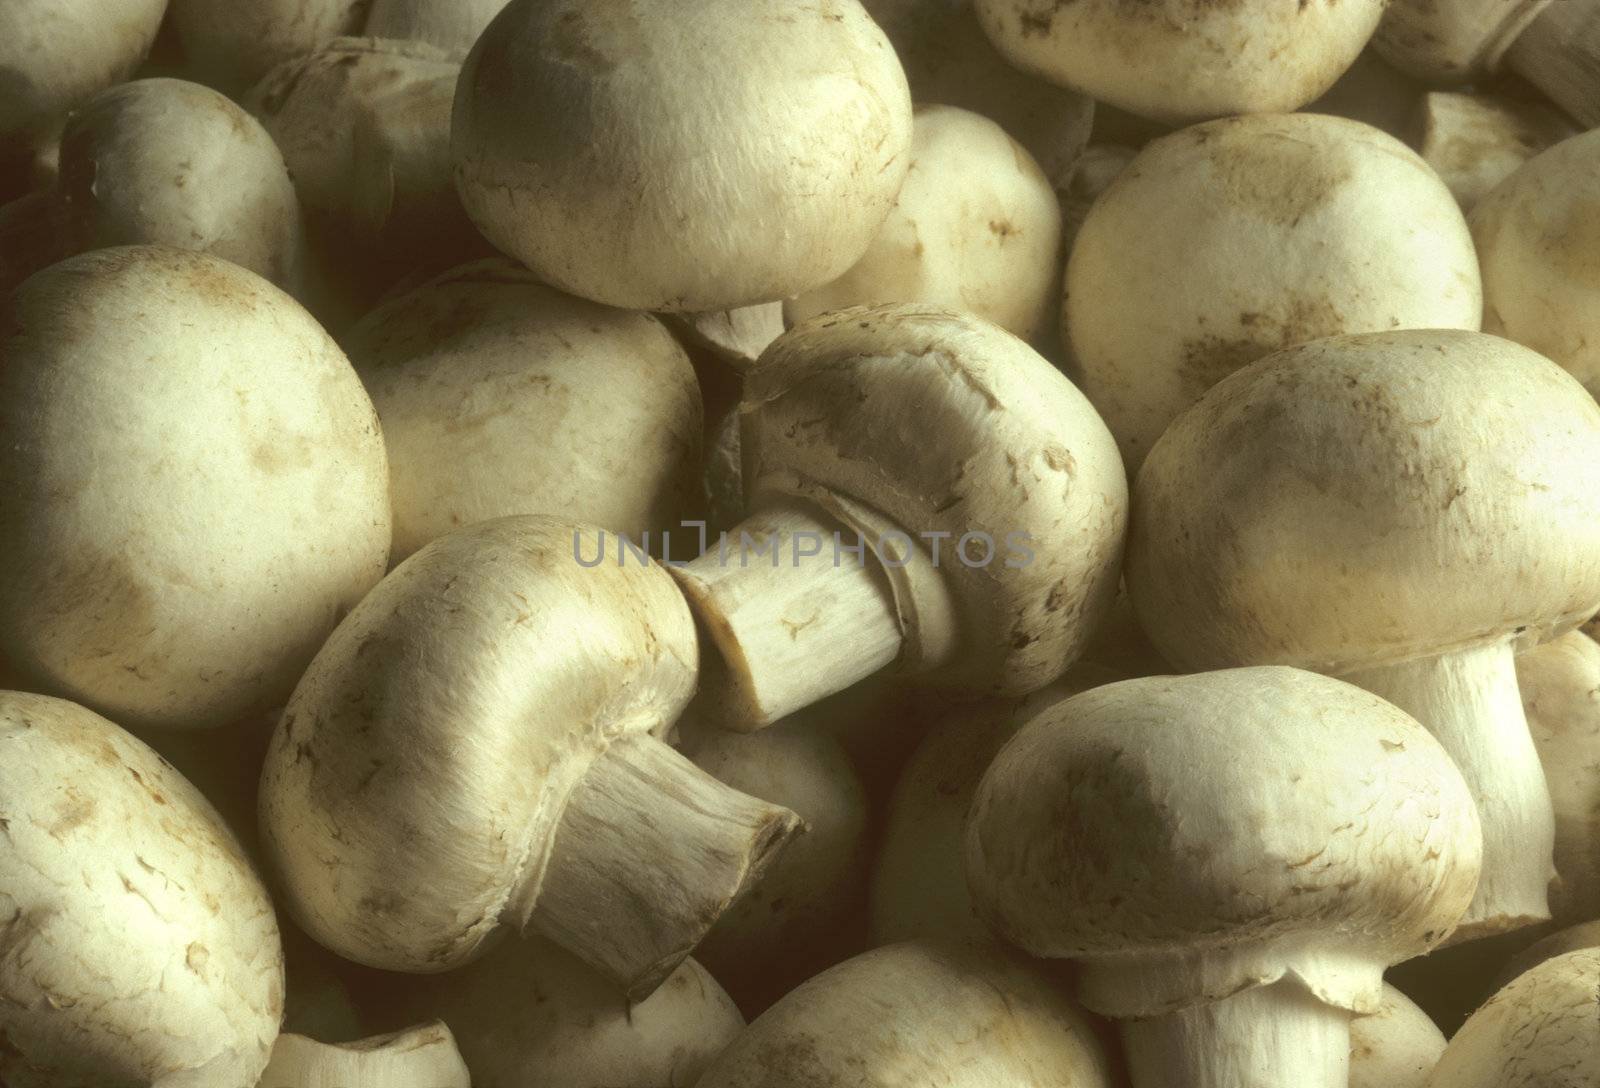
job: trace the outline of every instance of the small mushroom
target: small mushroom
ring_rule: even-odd
[[[1050,182],[1027,152],[997,124],[977,114],[949,106],[923,106],[916,109],[910,170],[893,209],[864,256],[839,278],[789,300],[784,313],[791,324],[849,306],[918,302],[961,310],[988,320],[1037,345],[1058,320],[1062,209]]]
[[[1126,577],[1139,617],[1158,648],[1183,670],[1250,664],[1294,665],[1346,678],[1411,712],[1438,737],[1464,774],[1483,818],[1484,876],[1459,937],[1476,937],[1547,920],[1554,834],[1550,796],[1517,691],[1515,649],[1575,626],[1600,604],[1600,406],[1556,364],[1508,341],[1475,333],[1433,330],[1336,337],[1279,352],[1217,385],[1166,432],[1139,474]]]
[[[280,63],[311,52],[335,37],[359,33],[371,0],[253,0],[243,5],[231,0],[170,0],[170,14],[188,66],[205,82],[230,93],[245,90]]]
[[[3,691],[0,701],[0,884],[5,889],[4,968],[0,975],[0,1080],[11,1088],[102,1088],[109,1085],[156,1085],[177,1088],[253,1085],[265,1066],[283,1013],[283,958],[270,897],[234,839],[203,797],[155,753],[108,721],[75,704],[43,696]]]
[[[506,6],[507,0],[372,0],[363,32],[371,37],[422,41],[463,57],[498,13]]]
[[[1125,523],[1126,481],[1113,440],[1087,401],[1064,376],[1023,342],[981,319],[920,304],[839,311],[800,326],[776,341],[747,379],[742,416],[745,486],[753,513],[694,560],[673,569],[718,656],[702,679],[702,710],[730,729],[758,729],[890,666],[944,688],[996,695],[1027,693],[1057,679],[1074,661],[1114,595]]]
[[[659,986],[800,826],[794,814],[724,787],[661,740],[693,692],[697,655],[693,622],[672,581],[658,564],[585,565],[578,544],[591,528],[539,516],[487,521],[437,539],[396,568],[351,611],[313,661],[286,708],[267,755],[259,801],[264,847],[282,879],[289,906],[308,933],[338,954],[371,967],[417,973],[442,972],[480,958],[503,931],[538,931],[597,967],[638,999]]]
[[[558,289],[622,308],[667,311],[714,311],[787,298],[836,278],[862,257],[889,212],[909,166],[912,122],[906,78],[887,40],[856,0],[797,5],[790,0],[637,0],[625,5],[596,5],[584,0],[513,0],[474,47],[460,80],[452,135],[459,188],[469,215],[488,239]]]
[[[1478,1010],[1452,1039],[1427,1082],[1427,1088],[1585,1088],[1600,1082],[1600,949],[1573,951],[1546,961],[1515,979]]]
[[[1131,680],[1100,687],[1054,705],[1025,724],[984,773],[965,833],[967,874],[977,909],[997,934],[1032,955],[1077,962],[1079,996],[1089,1010],[1120,1021],[1134,1088],[1221,1088],[1291,1084],[1304,1088],[1347,1088],[1353,1015],[1379,1011],[1384,969],[1443,941],[1471,900],[1481,858],[1478,820],[1464,782],[1441,746],[1409,715],[1353,685],[1294,669],[1267,667]]]
[[[1353,1018],[1351,1025],[1350,1088],[1422,1088],[1447,1045],[1444,1035],[1426,1013],[1396,988],[1385,983],[1377,1012]]]
[[[1317,115],[1266,115],[1228,119],[1188,128],[1147,146],[1095,202],[1076,238],[1067,270],[1063,328],[1073,373],[1106,420],[1133,472],[1174,417],[1226,375],[1276,350],[1326,336],[1404,328],[1479,328],[1482,300],[1476,253],[1458,205],[1428,165],[1396,139],[1361,123]]]
[[[1119,0],[1078,0],[1074,3],[1040,3],[1036,0],[973,0],[979,21],[993,45],[1020,69],[1134,113],[1157,120],[1180,123],[1228,115],[1295,110],[1320,96],[1350,67],[1373,34],[1384,8],[1383,0],[1352,0],[1329,4],[1282,0],[1237,0],[1227,3],[1198,3],[1193,0],[1164,0],[1130,5]]]
[[[693,514],[701,470],[701,402],[695,373],[677,340],[652,316],[615,310],[559,293],[505,260],[490,260],[457,268],[381,305],[353,328],[344,341],[376,406],[388,450],[394,517],[393,563],[454,528],[509,514],[557,514],[643,540]]]
[[[1420,154],[1441,177],[1467,212],[1527,161],[1553,145],[1577,133],[1574,124],[1557,110],[1543,103],[1492,95],[1437,91],[1426,94],[1420,101]]]
[[[471,1080],[451,1032],[443,1022],[436,1021],[399,1032],[344,1044],[324,1044],[298,1034],[281,1034],[273,1048],[271,1060],[258,1088],[470,1088]]]
[[[1470,221],[1483,269],[1484,330],[1512,339],[1548,356],[1574,374],[1594,396],[1600,397],[1600,130],[1566,139],[1527,162],[1474,207]]]
[[[1034,965],[993,947],[969,947],[931,942],[908,942],[866,952],[807,981],[750,1025],[706,1071],[697,1088],[764,1088],[775,1085],[843,1085],[891,1088],[938,1085],[942,1088],[994,1088],[999,1085],[1050,1085],[1065,1088],[1111,1088],[1111,1069],[1093,1028],[1072,1001]]]
[[[41,271],[16,290],[0,338],[0,639],[5,655],[35,683],[143,728],[219,727],[281,702],[338,619],[383,575],[391,535],[386,459],[373,407],[342,351],[298,304],[259,276],[217,257],[156,246],[94,250]]]

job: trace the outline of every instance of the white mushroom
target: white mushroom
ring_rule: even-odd
[[[1059,193],[1062,207],[1063,229],[1063,253],[1069,256],[1078,234],[1094,203],[1136,157],[1138,153],[1135,149],[1115,144],[1094,144],[1087,148],[1073,165]]]
[[[1353,1016],[1380,1008],[1383,970],[1444,940],[1471,900],[1481,858],[1478,821],[1466,785],[1442,748],[1412,717],[1357,687],[1300,670],[1268,667],[1132,680],[1103,686],[1056,704],[1024,725],[985,773],[972,806],[966,833],[967,875],[979,914],[1008,942],[1036,956],[1075,960],[1080,998],[1089,1010],[1120,1020],[1134,1088],[1233,1088],[1293,1084],[1303,1088],[1347,1088]]]
[[[462,72],[452,133],[459,185],[468,213],[490,241],[560,289],[618,307],[649,310],[717,310],[782,299],[836,278],[860,258],[885,219],[909,166],[912,108],[904,74],[887,40],[856,0],[797,5],[788,0],[640,0],[624,5],[595,5],[583,0],[512,0],[475,47]]]
[[[373,407],[349,363],[327,334],[288,296],[243,268],[207,255],[155,247],[126,247],[84,253],[36,274],[15,292],[0,340],[0,535],[0,644],[16,666],[41,684],[137,726],[221,726],[281,701],[337,621],[382,575],[390,541],[387,464]]]
[[[1491,95],[1437,91],[1426,94],[1420,101],[1420,154],[1446,183],[1464,210],[1468,211],[1527,161],[1553,145],[1577,133],[1575,125],[1560,112],[1544,103]]]
[[[298,1034],[281,1034],[273,1048],[271,1060],[259,1083],[259,1088],[471,1088],[471,1079],[448,1026],[438,1021],[399,1032],[345,1044],[324,1044]]]
[[[1078,233],[1067,269],[1063,335],[1084,391],[1105,418],[1133,472],[1174,417],[1227,374],[1276,350],[1325,336],[1406,328],[1478,328],[1483,307],[1477,260],[1463,216],[1446,187],[1419,157],[1391,136],[1357,122],[1317,115],[1268,115],[1228,119],[1188,128],[1149,145],[1104,191]]]
[[[1446,1047],[1446,1039],[1434,1022],[1412,1001],[1391,985],[1385,983],[1378,1011],[1353,1018],[1350,1026],[1351,1044],[1349,1088],[1421,1088]]]
[[[372,0],[363,32],[371,37],[423,41],[450,52],[465,55],[497,14],[506,6],[507,0]]]
[[[1506,962],[1495,988],[1496,992],[1523,974],[1546,961],[1573,951],[1592,949],[1600,949],[1600,919],[1569,927],[1552,934],[1534,943]]]
[[[314,50],[324,43],[341,35],[359,33],[369,0],[253,0],[243,5],[231,0],[170,0],[170,16],[181,42],[187,65],[209,84],[233,93],[248,88],[276,65]]]
[[[784,314],[791,323],[852,306],[916,301],[961,310],[982,317],[1038,345],[1058,318],[1062,217],[1061,206],[1049,181],[1028,153],[997,124],[977,114],[950,106],[923,106],[916,109],[910,170],[893,209],[864,256],[839,278],[789,300]]]
[[[163,1088],[250,1088],[265,1067],[283,1010],[283,959],[271,901],[236,842],[203,797],[155,753],[110,722],[76,705],[48,697],[6,691],[0,695],[0,882],[4,890],[4,968],[0,973],[0,1080],[11,1088],[103,1088],[108,1085],[159,1085]]]

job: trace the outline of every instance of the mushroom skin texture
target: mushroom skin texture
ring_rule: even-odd
[[[625,5],[594,5],[585,0],[512,0],[475,46],[461,75],[452,134],[458,184],[468,214],[491,243],[561,290],[621,308],[662,311],[714,311],[783,299],[835,279],[861,258],[892,207],[911,160],[912,109],[905,76],[888,41],[856,0],[797,6],[788,0],[641,0]]]
[[[683,349],[659,321],[648,315],[615,310],[554,291],[506,260],[490,260],[457,268],[381,305],[343,338],[375,405],[388,449],[395,516],[392,562],[400,561],[431,540],[458,527],[512,514],[559,514],[643,542],[694,513],[701,474],[701,397],[695,373]]]
[[[1146,118],[1176,124],[1229,115],[1295,110],[1322,95],[1351,66],[1376,29],[1385,5],[1379,0],[1302,4],[1297,0],[1258,0],[1221,4],[1184,0],[1166,0],[1130,5],[1118,0],[973,0],[980,24],[994,46],[1017,68]]]
[[[1100,196],[1077,234],[1067,269],[1062,335],[1070,350],[1069,368],[1108,423],[1133,473],[1172,419],[1228,374],[1281,348],[1328,336],[1406,328],[1479,328],[1483,302],[1476,254],[1462,213],[1444,184],[1414,152],[1380,130],[1339,117],[1277,114],[1226,119],[1185,129],[1148,145]]]
[[[1345,1088],[1349,1074],[1351,1015],[1378,1011],[1385,968],[1442,942],[1471,900],[1481,858],[1478,820],[1465,784],[1441,746],[1409,715],[1355,686],[1295,669],[1269,667],[1114,682],[1058,703],[1027,722],[984,773],[965,831],[967,876],[978,912],[1001,938],[1035,956],[1076,961],[1079,997],[1091,1011],[1120,1020],[1134,1088],[1226,1088],[1294,1083],[1302,1088]]]
[[[1058,679],[1076,659],[1115,594],[1126,518],[1126,479],[1110,433],[1076,386],[1025,343],[979,317],[917,304],[841,310],[796,327],[773,344],[747,378],[741,414],[745,490],[751,514],[699,558],[673,570],[719,654],[703,678],[700,707],[726,727],[750,732],[888,667],[937,686],[978,695],[1024,694]]]
[[[1549,104],[1493,95],[1437,91],[1426,94],[1420,101],[1420,154],[1447,184],[1463,209],[1467,212],[1524,164],[1551,146],[1578,133],[1574,123]]]
[[[637,999],[658,986],[800,826],[794,814],[723,787],[661,741],[694,689],[698,651],[690,612],[662,567],[644,562],[580,565],[579,539],[593,528],[541,516],[490,520],[437,539],[399,565],[342,622],[313,661],[287,706],[266,758],[259,803],[263,842],[297,919],[314,938],[349,960],[387,970],[437,974],[480,958],[502,931],[539,931],[605,972]]]
[[[1426,1013],[1396,988],[1385,982],[1380,1005],[1376,1012],[1354,1018],[1351,1022],[1350,1088],[1422,1088],[1446,1046],[1445,1036]]]
[[[1426,1084],[1428,1088],[1580,1088],[1600,1082],[1600,954],[1600,949],[1574,951],[1548,960],[1515,979],[1480,1008],[1453,1037]]]
[[[1474,207],[1470,221],[1483,269],[1484,330],[1512,339],[1546,355],[1574,374],[1594,396],[1600,397],[1600,131],[1590,131],[1559,143],[1527,162]]]
[[[452,53],[464,56],[499,12],[506,6],[507,0],[373,0],[363,28],[368,36],[380,38],[423,41]]]
[[[1054,1085],[1063,1088],[1110,1088],[1113,1076],[1099,1041],[1085,1015],[1038,966],[991,946],[966,946],[935,942],[905,942],[862,954],[819,975],[798,987],[751,1024],[706,1071],[697,1088],[765,1088],[780,1085],[850,1085],[854,1088],[993,1088],[998,1085]]]
[[[1484,871],[1477,897],[1457,937],[1470,938],[1546,921],[1554,828],[1549,792],[1518,695],[1514,651],[1577,625],[1600,603],[1600,407],[1567,372],[1527,348],[1484,334],[1431,330],[1329,338],[1278,353],[1224,380],[1174,423],[1152,452],[1138,479],[1125,578],[1139,616],[1158,649],[1185,671],[1254,663],[1292,665],[1342,677],[1395,703],[1428,726],[1461,768],[1483,817]]]
[[[252,1088],[266,1064],[284,1008],[283,957],[270,897],[234,839],[205,799],[159,756],[110,722],[73,703],[38,695],[4,692],[0,694],[0,828],[0,883],[5,887],[7,957],[0,981],[0,1079],[11,1088],[91,1088],[136,1084],[180,1088]]]
[[[277,64],[312,52],[330,39],[359,32],[371,0],[253,0],[245,6],[230,0],[170,0],[170,13],[188,66],[205,82],[231,94],[249,88]]]
[[[7,657],[35,683],[114,716],[133,727],[220,727],[281,701],[339,619],[383,575],[391,534],[386,458],[373,407],[341,350],[297,303],[261,278],[217,257],[160,247],[124,247],[84,253],[38,273],[14,292],[0,332],[0,564],[0,642]]]
[[[1517,656],[1516,671],[1524,709],[1549,787],[1555,816],[1554,860],[1557,877],[1550,890],[1551,916],[1555,925],[1570,925],[1600,917],[1600,645],[1580,632],[1575,631]]]
[[[989,320],[1031,343],[1040,343],[1058,320],[1062,209],[1051,183],[1028,153],[997,124],[980,115],[950,106],[921,106],[916,109],[910,169],[893,209],[864,256],[839,278],[787,301],[785,317],[792,326],[826,312],[862,305],[919,302],[968,312]]]
[[[298,1034],[282,1034],[274,1045],[272,1058],[258,1088],[471,1088],[471,1078],[450,1030],[444,1022],[436,1021],[399,1032],[344,1044],[325,1044]]]

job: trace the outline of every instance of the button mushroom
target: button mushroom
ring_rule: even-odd
[[[661,983],[799,827],[794,814],[726,788],[660,741],[694,690],[697,652],[693,623],[680,594],[660,565],[581,565],[577,542],[590,528],[546,518],[515,517],[493,520],[437,539],[399,566],[345,618],[312,663],[287,706],[267,755],[260,801],[264,847],[283,880],[289,906],[310,934],[332,950],[368,966],[419,973],[445,971],[484,955],[501,930],[538,931],[592,964],[638,999]]]
[[[448,1027],[440,1021],[403,1031],[347,1044],[324,1044],[294,1033],[279,1036],[270,1062],[258,1088],[470,1088],[470,1076]]]
[[[221,726],[282,700],[336,622],[383,574],[391,534],[386,459],[372,405],[338,346],[292,299],[252,273],[215,257],[160,247],[127,247],[85,253],[40,272],[17,289],[0,335],[0,570],[0,648],[32,680],[136,726]]]
[[[1554,832],[1549,794],[1519,698],[1513,656],[1516,646],[1576,625],[1600,604],[1600,407],[1557,365],[1506,340],[1466,332],[1416,331],[1333,338],[1280,352],[1224,381],[1172,425],[1139,474],[1126,577],[1139,616],[1158,648],[1182,669],[1258,663],[1295,665],[1343,677],[1410,711],[1442,741],[1470,785],[1484,828],[1484,877],[1460,935],[1468,938],[1546,920]]]
[[[1025,724],[986,771],[971,808],[966,837],[967,874],[978,912],[1005,940],[1036,956],[1076,960],[1080,998],[1089,1010],[1120,1020],[1134,1088],[1224,1088],[1292,1084],[1305,1088],[1345,1088],[1349,1076],[1351,1015],[1378,1011],[1386,967],[1443,941],[1471,900],[1481,858],[1478,822],[1465,784],[1440,745],[1408,714],[1351,685],[1295,669],[1267,667],[1117,682],[1062,701]]]
[[[1573,951],[1592,949],[1600,950],[1600,920],[1595,920],[1570,927],[1552,934],[1536,942],[1507,961],[1495,987],[1495,993],[1523,974],[1546,961]]]
[[[0,975],[0,1079],[11,1088],[98,1088],[109,1085],[160,1085],[165,1088],[247,1088],[265,1068],[283,1011],[283,959],[271,900],[238,846],[204,798],[155,753],[100,716],[70,702],[6,691],[0,695],[0,882],[4,890],[4,967]]]
[[[1446,183],[1466,212],[1532,157],[1577,132],[1572,122],[1548,104],[1499,96],[1438,91],[1429,93],[1421,100],[1419,153]]]
[[[452,136],[460,191],[468,213],[489,240],[557,288],[611,305],[642,310],[706,311],[782,299],[835,279],[860,258],[887,216],[909,165],[912,119],[906,78],[887,40],[856,0],[797,5],[787,0],[710,0],[686,6],[672,0],[640,0],[624,5],[595,5],[582,0],[513,0],[474,47],[460,81]]]
[[[1118,440],[1132,472],[1176,415],[1229,373],[1280,348],[1326,336],[1404,328],[1479,328],[1482,300],[1477,260],[1463,216],[1448,190],[1418,156],[1392,137],[1361,123],[1315,115],[1265,115],[1224,120],[1186,129],[1150,144],[1101,195],[1078,232],[1067,270],[1063,329],[1074,373]]]
[[[719,657],[702,681],[704,711],[733,729],[757,729],[890,666],[950,689],[1016,695],[1044,686],[1069,668],[1114,595],[1125,523],[1126,481],[1112,438],[1076,387],[1024,343],[981,319],[916,304],[840,311],[793,329],[771,347],[747,380],[742,416],[746,490],[754,513],[698,558],[674,570]]]
[[[1400,991],[1386,983],[1376,1012],[1354,1018],[1351,1023],[1351,1048],[1349,1088],[1421,1088],[1447,1045],[1444,1035],[1428,1016]]]
[[[341,35],[358,33],[370,0],[253,0],[244,6],[229,0],[171,0],[171,17],[187,62],[203,81],[231,93],[250,87],[276,65],[314,50],[324,43]]]

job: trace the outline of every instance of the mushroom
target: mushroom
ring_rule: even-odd
[[[584,0],[512,0],[475,46],[461,75],[452,135],[460,194],[471,218],[490,241],[557,288],[620,308],[704,312],[778,300],[832,281],[862,257],[892,206],[909,164],[912,127],[910,94],[894,51],[857,0],[831,0],[799,7],[789,0],[706,0],[686,7],[675,0],[637,0],[624,6],[591,4]]]
[[[699,313],[662,314],[661,318],[683,341],[692,354],[700,354],[740,373],[752,367],[769,345],[786,331],[782,302],[770,302],[750,306]]]
[[[388,450],[394,515],[393,563],[454,528],[510,514],[555,513],[638,539],[674,527],[697,506],[701,467],[701,402],[695,374],[683,350],[661,323],[649,315],[619,311],[559,293],[505,260],[490,260],[459,267],[381,305],[352,329],[344,341],[375,404]]]
[[[1124,457],[1134,472],[1171,420],[1226,375],[1278,349],[1326,336],[1404,328],[1479,328],[1482,300],[1476,254],[1462,214],[1446,187],[1420,158],[1393,137],[1358,122],[1317,115],[1266,115],[1228,119],[1188,128],[1147,146],[1096,201],[1077,236],[1067,267],[1063,336],[1070,348],[1072,370],[1118,440]]]
[[[1095,144],[1088,147],[1074,164],[1058,194],[1061,200],[1063,225],[1063,253],[1070,256],[1078,234],[1093,205],[1138,154],[1135,149],[1115,144]]]
[[[1375,44],[1394,65],[1429,84],[1444,85],[1473,81],[1508,70],[1526,79],[1585,127],[1600,125],[1600,17],[1592,3],[1539,0],[1464,0],[1442,5],[1430,0],[1397,0],[1389,6],[1375,37]]]
[[[1482,264],[1484,295],[1484,330],[1515,340],[1548,356],[1573,373],[1594,396],[1600,397],[1600,130],[1566,139],[1527,162],[1474,207],[1470,222]]]
[[[1051,184],[1028,153],[997,124],[977,114],[949,106],[923,106],[916,109],[910,171],[889,216],[864,256],[840,277],[787,301],[784,314],[791,324],[849,306],[918,301],[965,311],[990,321],[1037,345],[1058,318],[1062,209]]]
[[[315,658],[289,701],[267,754],[259,800],[263,841],[296,917],[313,937],[342,956],[368,966],[417,973],[443,972],[483,956],[502,930],[542,933],[600,970],[638,999],[661,983],[799,827],[795,814],[727,789],[660,740],[689,698],[695,683],[697,651],[692,617],[672,581],[658,563],[585,565],[579,544],[591,528],[540,516],[490,520],[437,539],[403,562],[350,612]]]
[[[1024,724],[985,773],[972,805],[966,832],[966,871],[978,912],[1005,941],[1035,956],[1076,961],[1079,997],[1090,1011],[1119,1020],[1134,1088],[1224,1088],[1292,1084],[1305,1088],[1345,1088],[1349,1074],[1352,1015],[1378,1011],[1386,967],[1443,941],[1471,900],[1481,858],[1478,820],[1464,782],[1441,746],[1409,715],[1352,685],[1296,669],[1265,667],[1111,683],[1058,703]]]
[[[698,1088],[763,1088],[770,1085],[842,1085],[905,1088],[937,1084],[944,1088],[993,1088],[998,1085],[1057,1085],[1063,1088],[1111,1088],[1111,1071],[1098,1039],[1082,1012],[1037,967],[998,949],[927,942],[908,942],[866,952],[813,978],[786,996],[739,1035],[698,1081]]]
[[[108,1085],[155,1085],[174,1088],[253,1085],[266,1065],[283,1009],[283,960],[270,897],[233,838],[202,796],[151,750],[100,716],[75,704],[44,696],[3,691],[0,695],[0,885],[6,890],[5,967],[0,976],[0,1081],[12,1088],[95,1088]]]
[[[1547,961],[1515,979],[1478,1010],[1452,1039],[1427,1082],[1428,1088],[1581,1088],[1600,1081],[1600,950],[1590,949],[1567,953]]]
[[[976,317],[918,304],[840,311],[800,326],[776,341],[747,379],[742,421],[745,485],[753,513],[696,559],[673,569],[718,656],[702,679],[702,710],[730,729],[757,729],[888,667],[948,689],[1000,695],[1027,693],[1059,677],[1076,658],[1115,591],[1125,520],[1126,480],[1111,437],[1087,401],[1065,377],[1023,342]]]
[[[1600,919],[1572,926],[1552,934],[1536,942],[1507,961],[1495,988],[1496,992],[1531,969],[1549,960],[1573,951],[1592,949],[1600,949]]]
[[[1420,109],[1421,155],[1442,178],[1464,210],[1468,211],[1533,156],[1577,133],[1573,122],[1545,103],[1492,95],[1436,91],[1423,96]]]
[[[1353,1018],[1350,1026],[1351,1046],[1349,1088],[1421,1088],[1447,1045],[1444,1035],[1426,1013],[1396,988],[1385,983],[1377,1012]]]
[[[443,1022],[436,1021],[403,1031],[347,1044],[324,1044],[297,1034],[281,1034],[273,1048],[271,1060],[258,1088],[470,1088],[470,1077],[451,1032]]]
[[[0,337],[0,570],[0,648],[34,682],[139,727],[222,726],[282,700],[337,621],[383,575],[391,533],[386,460],[372,405],[340,349],[296,302],[255,274],[216,257],[161,247],[125,247],[85,253],[40,272],[15,291]]]
[[[1384,8],[1383,0],[1354,0],[1342,3],[1302,3],[1298,0],[1262,0],[1204,5],[1190,0],[1168,0],[1130,5],[1117,0],[1080,0],[1074,3],[1032,0],[973,0],[981,27],[998,50],[1019,69],[1153,120],[1181,123],[1226,115],[1295,110],[1320,96],[1351,66],[1374,32]]]
[[[1416,716],[1444,744],[1466,778],[1483,820],[1484,878],[1458,936],[1470,938],[1547,920],[1554,832],[1549,792],[1521,705],[1513,657],[1516,648],[1573,627],[1600,605],[1600,407],[1558,366],[1523,347],[1483,334],[1432,329],[1333,338],[1282,351],[1223,381],[1173,424],[1152,453],[1138,479],[1126,577],[1136,609],[1154,643],[1176,666],[1190,670],[1241,664],[1293,665],[1339,676],[1382,696]]]
[[[1555,818],[1555,880],[1550,889],[1551,916],[1556,925],[1567,925],[1600,917],[1600,645],[1580,632],[1574,631],[1518,656],[1516,662],[1517,678],[1529,727],[1549,786]]]
[[[365,24],[365,33],[371,37],[423,41],[450,52],[464,56],[498,13],[506,6],[507,0],[373,0]]]
[[[311,52],[337,36],[359,33],[370,0],[253,0],[244,6],[232,0],[170,0],[171,16],[188,65],[205,82],[230,93],[247,89],[278,64]]]

